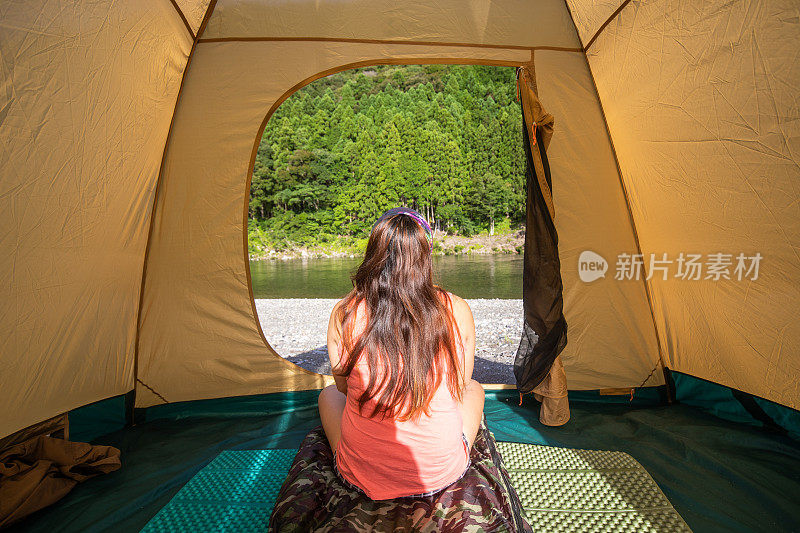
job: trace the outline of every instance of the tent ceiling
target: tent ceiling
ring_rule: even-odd
[[[135,337],[140,334],[138,405],[318,386],[322,380],[276,357],[262,339],[249,291],[244,225],[249,167],[265,116],[296,88],[321,74],[357,64],[388,62],[473,62],[514,65],[534,60],[543,105],[557,117],[551,151],[570,340],[564,359],[572,387],[638,386],[653,368],[660,351],[670,367],[800,409],[800,328],[795,316],[800,300],[800,207],[797,188],[800,115],[799,16],[790,1],[685,3],[678,0],[630,1],[544,1],[441,2],[192,0],[82,3],[37,0],[0,3],[0,234],[2,271],[8,280],[1,303],[0,436],[86,403],[129,391],[134,385]],[[575,280],[576,256],[584,249],[596,250],[612,263],[617,252],[636,252],[636,232],[642,253],[762,253],[760,278],[750,281],[649,280],[656,331],[643,284],[604,280],[589,285]],[[141,278],[151,219],[153,229],[144,285]],[[602,29],[586,55],[580,48]],[[647,384],[661,383],[657,372]]]
[[[243,0],[218,0],[202,39],[236,38],[313,38],[435,42],[519,46],[525,47],[544,46],[579,48],[580,44],[563,0],[511,0],[488,2],[481,0],[406,1],[399,3],[393,0],[360,0],[345,2],[321,2],[314,0],[287,2],[274,1],[254,2]]]

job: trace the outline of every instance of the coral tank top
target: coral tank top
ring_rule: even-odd
[[[451,395],[444,375],[430,402],[430,417],[421,412],[417,420],[400,421],[379,414],[374,418],[369,418],[375,405],[373,399],[366,403],[362,415],[359,411],[357,400],[369,383],[369,369],[363,352],[347,380],[348,392],[341,425],[341,437],[336,450],[337,469],[345,479],[360,488],[373,500],[380,500],[426,493],[445,488],[460,478],[469,464],[469,451],[462,437],[463,431],[462,418],[458,404]],[[365,326],[365,304],[362,300],[356,312],[353,338],[358,338]],[[463,348],[455,337],[459,362],[463,365]],[[381,368],[378,372],[378,384],[385,369]]]

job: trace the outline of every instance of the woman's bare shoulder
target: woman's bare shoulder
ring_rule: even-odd
[[[340,329],[341,325],[344,315],[344,306],[346,298],[343,298],[335,303],[331,311],[329,322],[329,328]]]
[[[448,292],[448,294],[453,304],[453,313],[457,321],[472,320],[472,313],[469,304],[461,297],[452,293]]]
[[[353,295],[349,294],[336,301],[333,307],[331,313],[333,315],[337,315],[340,319],[346,310],[346,306],[350,305],[351,306],[357,304],[359,305],[359,307],[363,306],[363,300],[354,300],[351,296]]]

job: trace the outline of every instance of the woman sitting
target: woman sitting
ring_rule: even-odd
[[[407,208],[394,208],[383,214],[372,228],[363,262],[353,277],[353,290],[333,308],[328,329],[328,348],[335,384],[324,388],[319,397],[319,410],[324,430],[333,451],[336,470],[347,486],[360,490],[373,500],[436,494],[462,477],[468,468],[470,451],[482,419],[484,399],[483,387],[471,378],[474,363],[475,331],[471,310],[465,301],[432,283],[432,233],[429,225],[419,213]]]

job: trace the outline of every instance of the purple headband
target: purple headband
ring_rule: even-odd
[[[402,214],[410,216],[413,219],[422,227],[425,232],[427,240],[428,240],[431,247],[433,246],[432,231],[431,227],[421,214],[411,208],[403,207],[396,207],[386,211],[378,218],[373,226],[373,230],[378,223],[397,214]]]

